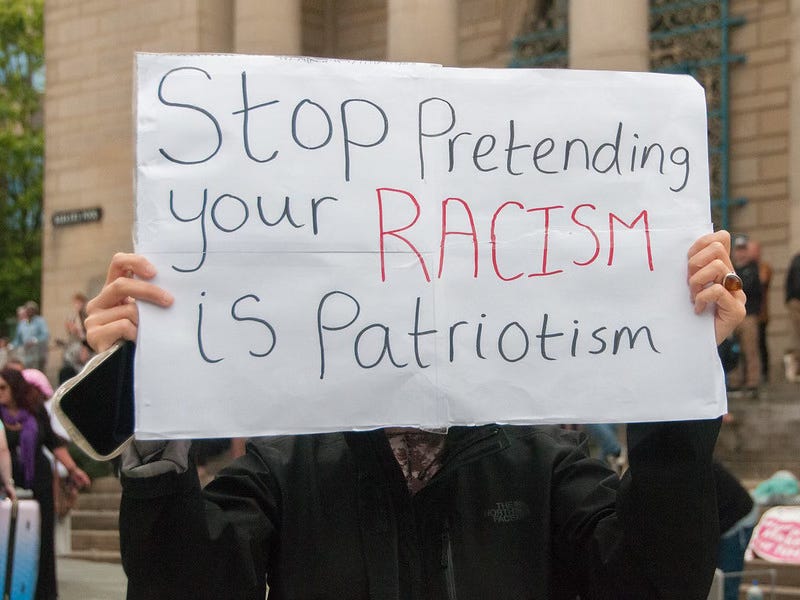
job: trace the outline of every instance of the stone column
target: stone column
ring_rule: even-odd
[[[234,47],[236,52],[265,54],[298,55],[302,53],[302,0],[236,0],[235,16]]]
[[[458,65],[458,0],[388,0],[388,47],[387,56],[389,60],[439,63],[448,66]]]
[[[789,195],[789,236],[787,248],[789,257],[800,251],[800,170],[793,168],[800,165],[800,0],[790,0],[790,29],[789,33],[790,55],[790,83],[789,130],[788,134],[789,148],[788,189]]]
[[[588,69],[636,71],[649,71],[649,28],[648,17],[649,9],[647,0],[570,0],[569,11],[569,63],[571,68]]]

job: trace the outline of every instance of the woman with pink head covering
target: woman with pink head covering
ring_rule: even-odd
[[[23,369],[22,374],[25,380],[30,384],[37,388],[42,394],[45,399],[50,399],[53,395],[54,391],[46,375],[41,371],[37,369],[27,368],[28,369]]]
[[[77,466],[67,450],[65,440],[55,434],[50,424],[50,419],[44,407],[45,394],[37,385],[29,383],[23,372],[7,367],[0,371],[0,416],[5,427],[8,444],[11,454],[12,472],[18,486],[32,491],[34,497],[39,503],[41,515],[41,540],[36,599],[50,599],[58,597],[55,569],[54,532],[55,527],[52,465],[44,455],[43,448],[48,448],[57,460],[66,467],[73,482],[80,488],[90,484],[89,476]],[[43,386],[40,376],[29,373],[29,377]]]

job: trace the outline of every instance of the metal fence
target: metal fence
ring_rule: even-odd
[[[730,76],[732,66],[746,61],[745,55],[731,53],[730,37],[732,29],[744,23],[744,18],[730,15],[730,0],[650,0],[650,41],[651,69],[656,72],[689,74],[697,79],[705,89],[707,101],[712,220],[719,227],[729,229],[732,209],[747,202],[745,198],[732,198],[730,191]],[[512,44],[513,56],[509,67],[564,68],[568,67],[568,14],[569,2],[565,0],[552,0],[539,3],[537,12],[532,15],[526,33],[516,38]]]

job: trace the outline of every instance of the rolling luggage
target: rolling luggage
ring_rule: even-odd
[[[7,498],[0,500],[0,588],[3,600],[32,600],[36,592],[40,546],[40,532],[41,520],[38,502],[31,499],[21,499],[14,501]]]

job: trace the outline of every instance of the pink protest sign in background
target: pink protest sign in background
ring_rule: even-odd
[[[800,506],[787,506],[785,507],[774,507],[764,513],[753,533],[750,544],[750,550],[759,557],[772,562],[796,564],[800,564]]]

